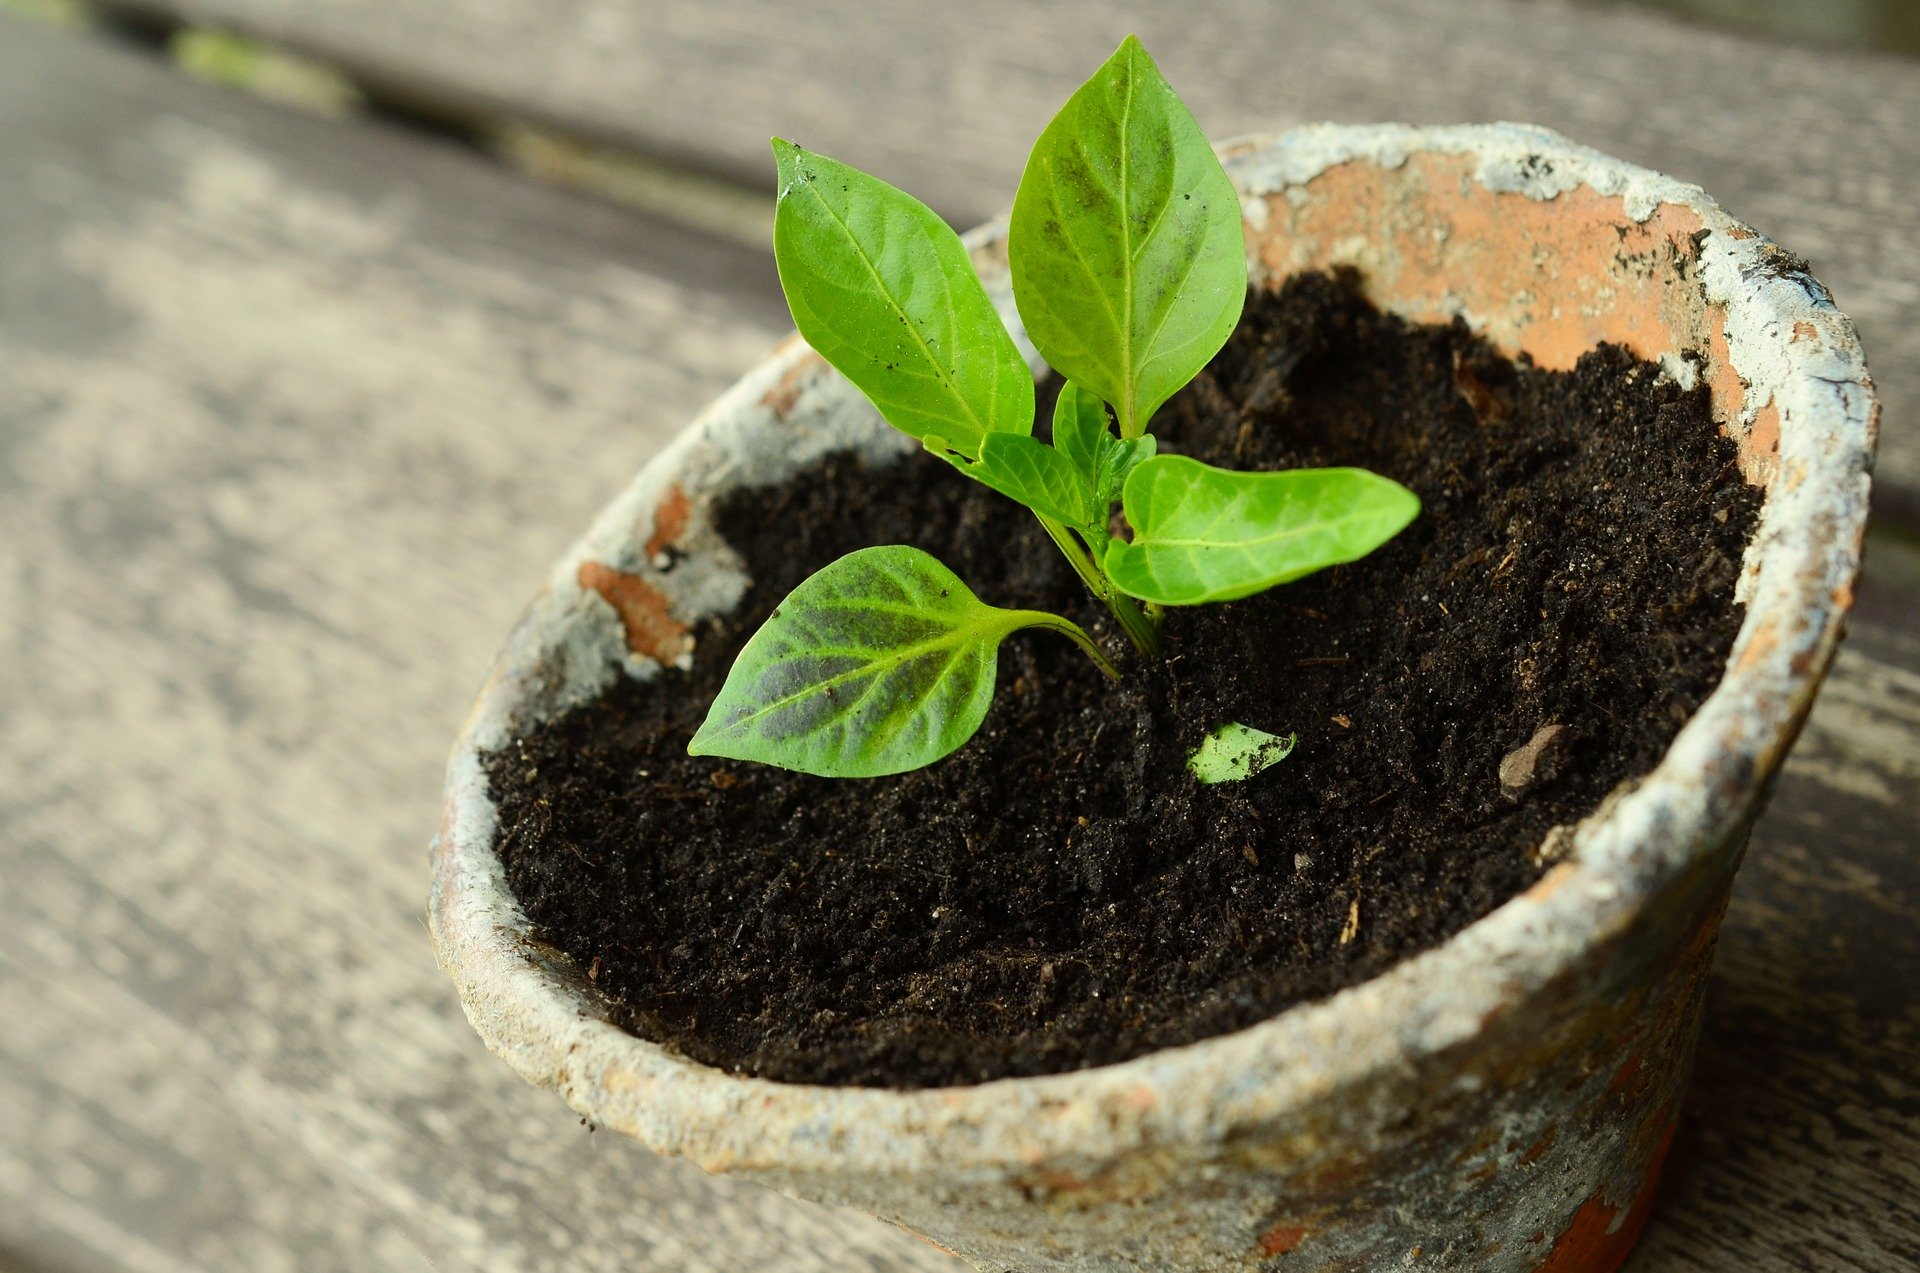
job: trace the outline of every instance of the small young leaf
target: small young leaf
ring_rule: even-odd
[[[1097,484],[1103,440],[1112,438],[1106,407],[1099,397],[1070,379],[1064,384],[1056,401],[1052,419],[1052,444],[1085,479],[1090,488]]]
[[[1238,195],[1199,128],[1135,37],[1129,36],[1110,59],[1071,97],[1034,146],[1015,197],[1008,247],[1016,301],[1029,334],[1050,365],[1114,405],[1123,437],[1139,437],[1157,407],[1195,375],[1222,346],[1238,321],[1248,280]]]
[[[780,279],[799,331],[812,347],[863,391],[892,425],[915,438],[936,437],[963,456],[974,457],[986,432],[1031,433],[1034,404],[1033,376],[989,300],[959,237],[916,198],[851,167],[775,138],[780,190],[775,222],[775,253]]]
[[[1006,635],[1029,626],[1049,627],[1074,639],[1111,675],[1117,675],[1082,630],[1065,619],[1039,612],[1000,609],[980,602],[959,578],[925,551],[893,544],[859,550],[826,566],[801,583],[744,646],[687,752],[750,760],[823,776],[868,777],[899,773],[929,764],[956,750],[977,731],[988,709],[995,679],[998,648]]]
[[[1151,435],[1122,441],[1115,436],[1109,427],[1105,406],[1097,396],[1072,381],[1066,382],[1056,403],[1053,421],[1054,447],[1069,460],[1089,488],[1102,525],[1109,505],[1119,499],[1124,482],[1134,466],[1155,453],[1157,443]]]
[[[1279,736],[1236,722],[1228,722],[1211,733],[1189,755],[1187,763],[1189,769],[1202,784],[1215,784],[1245,780],[1290,755],[1297,741],[1297,735]]]
[[[1250,473],[1218,469],[1181,456],[1157,456],[1139,464],[1126,481],[1122,507],[1135,536],[1132,542],[1113,541],[1102,563],[1112,583],[1131,596],[1171,606],[1237,599],[1330,566],[1359,559],[1400,532],[1419,511],[1419,498],[1398,483],[1358,468],[1332,468]]]
[[[1105,507],[1096,514],[1091,487],[1061,451],[1027,435],[992,433],[983,438],[978,461],[971,464],[961,459],[956,465],[977,480],[1041,514],[1078,528],[1086,528],[1096,520],[1105,521]]]
[[[1141,463],[1155,455],[1158,441],[1150,434],[1124,441],[1110,436],[1103,444],[1097,480],[1099,501],[1103,508],[1122,498],[1125,482],[1133,470]]]

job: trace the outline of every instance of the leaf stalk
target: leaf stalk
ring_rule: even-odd
[[[1038,611],[1012,611],[1007,614],[1010,621],[1018,620],[1011,626],[1045,628],[1065,635],[1079,645],[1109,678],[1118,681],[1122,675],[1087,633],[1076,624],[1060,616]]]

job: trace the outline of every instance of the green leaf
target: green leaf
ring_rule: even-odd
[[[926,206],[902,191],[844,164],[775,138],[780,191],[775,218],[775,251],[780,279],[800,333],[816,351],[861,389],[893,426],[916,438],[936,438],[963,455],[974,457],[985,434],[995,431],[1031,433],[1034,404],[1033,376],[996,313],[958,236]]]
[[[866,777],[899,773],[926,765],[956,750],[978,730],[991,701],[1000,643],[1010,633],[1029,626],[1049,627],[1074,639],[1111,675],[1117,675],[1082,630],[1067,620],[1046,613],[1000,609],[980,602],[959,578],[929,554],[905,545],[865,548],[836,560],[801,583],[745,645],[688,749],[690,755],[716,755],[754,761],[823,776]]]
[[[1110,431],[1105,405],[1097,396],[1072,381],[1066,382],[1056,403],[1053,421],[1053,445],[1068,459],[1092,493],[1100,524],[1104,527],[1107,507],[1120,498],[1124,481],[1135,465],[1154,454],[1158,443],[1151,435],[1122,441]]]
[[[1394,481],[1354,467],[1247,473],[1218,469],[1185,457],[1166,455],[1140,462],[1126,481],[1122,505],[1134,535],[1133,542],[1113,541],[1105,552],[1104,569],[1116,587],[1136,597],[1170,606],[1237,599],[1330,566],[1361,558],[1402,530],[1420,510],[1418,497]]]
[[[1052,444],[1083,477],[1091,490],[1097,484],[1103,440],[1112,438],[1106,407],[1100,398],[1077,383],[1070,380],[1063,385],[1055,404],[1052,421]]]
[[[996,432],[984,438],[976,461],[953,455],[940,438],[929,438],[926,446],[972,477],[1041,514],[1079,530],[1100,547],[1108,540],[1108,513],[1133,465],[1154,453],[1156,443],[1151,436],[1122,442],[1108,429],[1106,407],[1096,396],[1068,381],[1055,405],[1053,446],[1026,435]]]
[[[1228,722],[1211,733],[1188,755],[1188,768],[1202,784],[1216,784],[1244,780],[1282,760],[1292,751],[1297,741],[1297,735],[1279,736],[1236,722]]]
[[[1043,515],[1081,529],[1106,518],[1103,507],[1096,516],[1092,489],[1067,457],[1054,448],[1026,435],[994,433],[982,440],[978,462],[957,461],[957,466],[975,479]]]
[[[1110,59],[1072,96],[1035,144],[1016,194],[1008,242],[1016,302],[1028,332],[1049,365],[1114,405],[1124,438],[1138,437],[1160,405],[1193,377],[1222,346],[1239,319],[1248,282],[1239,196],[1196,123],[1134,36],[1129,36]]]
[[[1100,502],[1105,507],[1122,498],[1125,481],[1139,464],[1156,455],[1157,441],[1151,434],[1137,438],[1122,440],[1110,437],[1103,443],[1097,482]]]

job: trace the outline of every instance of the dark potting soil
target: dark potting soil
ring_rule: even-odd
[[[1617,348],[1596,349],[1566,374],[1506,362],[1460,326],[1412,326],[1370,308],[1344,279],[1306,275],[1275,296],[1255,293],[1229,346],[1155,421],[1164,448],[1241,469],[1360,464],[1405,482],[1425,503],[1413,526],[1373,556],[1237,603],[1168,612],[1165,662],[1130,661],[1117,688],[1057,635],[1021,634],[1003,647],[998,694],[981,734],[947,761],[897,778],[833,781],[683,753],[742,642],[803,576],[859,546],[901,541],[933,551],[993,604],[1067,612],[1120,656],[1125,643],[1026,512],[923,455],[878,472],[842,455],[777,486],[738,493],[718,516],[756,584],[736,614],[701,628],[693,672],[614,688],[488,760],[509,880],[542,934],[590,971],[623,1027],[726,1069],[790,1081],[917,1087],[1071,1070],[1231,1031],[1366,978],[1454,933],[1535,881],[1542,838],[1591,811],[1609,788],[1650,768],[1718,679],[1741,615],[1732,590],[1758,504],[1705,402]],[[1229,719],[1300,739],[1290,758],[1243,784],[1201,787],[1183,767],[1187,748]],[[1501,764],[1550,725],[1536,756]]]

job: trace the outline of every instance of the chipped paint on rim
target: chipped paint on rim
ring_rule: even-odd
[[[1617,791],[1573,831],[1571,851],[1540,883],[1441,944],[1369,981],[1233,1033],[1092,1070],[922,1091],[818,1087],[731,1076],[616,1029],[579,971],[532,935],[492,847],[497,825],[478,757],[529,725],[590,697],[616,676],[661,677],[659,665],[630,651],[616,610],[579,580],[593,564],[646,581],[682,623],[732,607],[747,582],[706,515],[719,492],[774,481],[827,452],[851,448],[879,461],[913,449],[796,337],[776,349],[655,458],[562,560],[510,639],[451,758],[430,912],[435,945],[481,1038],[529,1081],[559,1090],[580,1114],[710,1170],[741,1172],[804,1196],[864,1207],[980,1258],[1044,1268],[1138,1267],[1254,1267],[1278,1242],[1317,1258],[1377,1251],[1407,1220],[1324,1202],[1345,1195],[1322,1179],[1343,1156],[1430,1175],[1434,1198],[1451,1177],[1443,1164],[1396,1163],[1445,1111],[1395,1103],[1452,1090],[1523,1130],[1572,1113],[1574,1098],[1534,1084],[1568,1061],[1553,1052],[1513,1056],[1536,1024],[1594,1015],[1580,999],[1660,988],[1685,1002],[1657,1009],[1660,1090],[1636,1091],[1635,1159],[1628,1164],[1624,1127],[1545,1139],[1538,1180],[1603,1180],[1622,1206],[1633,1197],[1683,1080],[1712,933],[1749,824],[1838,644],[1859,560],[1877,415],[1871,384],[1852,326],[1816,281],[1694,187],[1611,159],[1541,129],[1497,125],[1449,128],[1319,126],[1222,146],[1256,246],[1338,169],[1390,172],[1434,156],[1467,164],[1466,199],[1505,194],[1540,204],[1597,194],[1638,223],[1674,210],[1699,223],[1697,285],[1706,308],[1724,310],[1724,359],[1738,380],[1714,384],[1725,427],[1746,446],[1764,409],[1778,414],[1764,510],[1740,586],[1749,609],[1723,680],[1651,773]],[[1500,1191],[1499,1230],[1554,1237],[1586,1199],[1538,1186]],[[997,304],[1031,357],[1009,297],[1002,222],[968,239]],[[1503,1235],[1476,1267],[1531,1268],[1547,1255]],[[659,560],[656,515],[676,491],[681,527],[670,569]],[[1507,1065],[1530,1095],[1502,1103],[1484,1090]],[[1442,1231],[1455,1215],[1438,1200],[1427,1227]],[[1662,360],[1682,378],[1703,364],[1674,356]],[[1295,1192],[1326,1214],[1288,1211]]]

